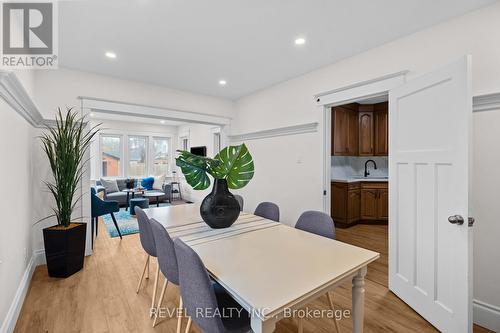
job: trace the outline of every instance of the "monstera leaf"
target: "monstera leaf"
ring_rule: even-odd
[[[254,175],[254,166],[253,159],[245,144],[237,146],[228,146],[218,153],[213,159],[221,162],[218,165],[210,166],[210,172],[215,178],[222,179],[227,179],[228,187],[232,189],[239,189],[247,185]]]
[[[181,168],[181,170],[185,176],[187,183],[192,186],[196,190],[204,190],[210,186],[210,180],[207,174],[208,171],[218,166],[220,162],[216,160],[192,154],[186,151],[179,151],[179,155],[176,159],[176,165]]]

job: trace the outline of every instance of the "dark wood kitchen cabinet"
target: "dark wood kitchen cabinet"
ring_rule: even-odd
[[[350,224],[358,221],[360,217],[360,183],[358,182],[353,183],[339,182],[331,182],[331,215],[335,223],[346,224]]]
[[[360,105],[358,118],[359,124],[359,156],[374,156],[374,120],[373,105]]]
[[[388,137],[388,102],[383,103],[379,103],[374,105],[373,119],[374,119],[374,155],[379,156],[388,156],[388,144],[389,146]]]
[[[332,108],[331,151],[332,156],[388,156],[388,102],[374,104],[360,104],[354,103]]]
[[[347,105],[332,108],[332,131],[331,154],[337,156],[358,156],[358,113],[357,104],[349,104]]]
[[[388,182],[362,182],[360,192],[361,197],[360,212],[360,220],[388,220]]]

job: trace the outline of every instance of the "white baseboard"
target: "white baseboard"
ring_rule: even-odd
[[[473,301],[473,315],[474,323],[491,330],[495,332],[500,332],[500,308],[483,302],[475,299]]]
[[[0,333],[9,333],[13,332],[25,298],[30,285],[31,279],[36,266],[41,265],[45,263],[45,254],[43,249],[41,250],[34,251],[29,261],[18,287],[13,300],[5,318],[0,328]]]

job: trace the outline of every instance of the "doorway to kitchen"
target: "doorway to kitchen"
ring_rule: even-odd
[[[375,97],[361,100],[351,103],[331,107],[331,132],[330,136],[331,144],[331,176],[330,213],[337,227],[348,227],[360,223],[375,223],[387,225],[388,217],[388,157],[389,153],[388,136],[388,95],[382,95]]]
[[[329,109],[331,123],[330,140],[331,144],[330,159],[331,176],[330,191],[330,214],[335,223],[337,240],[372,250],[380,253],[380,259],[371,265],[366,278],[388,288],[388,214],[389,210],[388,173],[389,140],[388,94],[362,99],[351,103],[334,106]]]

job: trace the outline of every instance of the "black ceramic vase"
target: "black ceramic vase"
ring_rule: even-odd
[[[225,179],[215,179],[212,191],[208,196],[204,198],[200,207],[200,214],[204,221],[212,228],[218,229],[230,227],[237,219],[240,213],[240,208],[238,203],[234,196],[229,192],[227,182]]]

